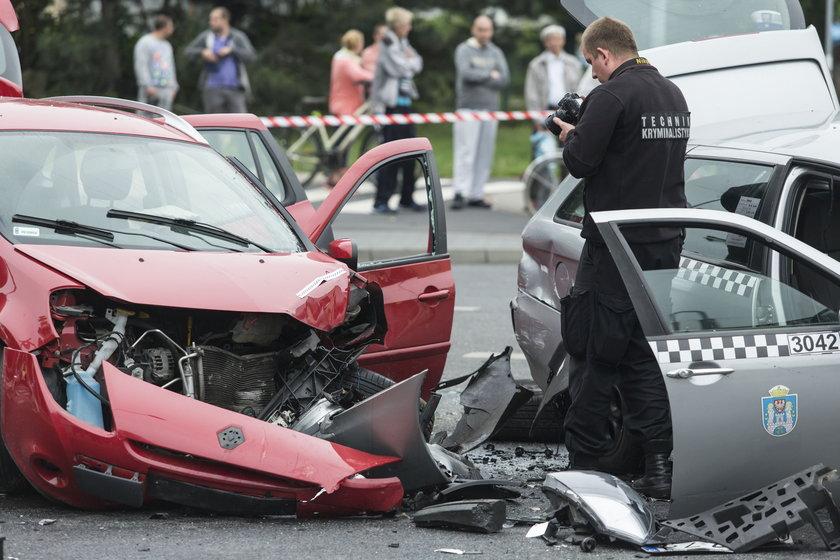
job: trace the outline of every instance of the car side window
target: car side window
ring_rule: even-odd
[[[581,179],[575,179],[570,176],[567,180],[576,180],[577,183],[559,208],[555,215],[555,220],[577,223],[583,223],[584,211],[583,192],[585,180]]]
[[[262,171],[262,179],[264,184],[275,197],[280,201],[285,200],[286,189],[278,172],[276,164],[272,159],[268,150],[262,138],[258,134],[251,132],[251,138],[259,165]]]
[[[371,173],[346,202],[336,216],[332,224],[335,239],[351,238],[357,243],[359,258],[360,270],[379,267],[397,260],[411,260],[445,253],[438,241],[436,223],[437,209],[435,205],[433,178],[429,161],[423,156],[413,156],[388,161]],[[377,190],[376,183],[387,173],[396,173],[397,191],[388,201],[389,213],[374,213],[374,202]],[[413,196],[414,208],[401,204],[401,188],[405,177],[415,177]]]
[[[657,270],[651,269],[642,271],[648,290],[660,313],[673,332],[698,332],[760,329],[795,326],[838,325],[838,310],[840,306],[840,282],[813,267],[801,256],[784,254],[770,247],[762,240],[744,237],[744,249],[765,252],[770,258],[769,262],[779,262],[785,273],[779,278],[768,276],[763,271],[731,262],[711,261],[704,256],[685,248],[678,268]],[[725,230],[703,227],[690,227],[686,229],[687,236],[710,235],[724,240],[728,234]]]
[[[211,130],[203,130],[201,133],[207,140],[214,149],[226,157],[235,157],[252,172],[255,176],[259,176],[259,170],[256,163],[245,131]]]

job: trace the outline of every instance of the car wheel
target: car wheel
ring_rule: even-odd
[[[13,493],[26,488],[28,484],[6,449],[2,436],[2,431],[0,431],[0,493]],[[0,348],[0,372],[2,372],[3,363],[2,348]],[[2,402],[2,383],[0,379],[0,402]]]
[[[626,411],[626,407],[619,389],[614,387],[610,408],[610,434],[613,444],[610,452],[599,459],[599,468],[604,471],[615,475],[639,473],[643,471],[643,454],[641,444],[625,427],[623,419]]]
[[[533,396],[515,412],[490,439],[497,441],[528,441],[550,443],[557,443],[562,441],[563,435],[563,421],[567,404],[568,392],[564,391],[556,396],[553,402],[546,406],[534,424],[534,419],[541,403],[543,396],[542,391],[528,387],[535,391]],[[531,430],[532,424],[534,425],[533,433]]]
[[[349,385],[353,387],[357,398],[356,402],[362,401],[395,384],[394,381],[382,375],[362,367],[356,364],[352,371],[349,372],[347,379]],[[433,416],[421,427],[424,436],[427,441],[431,436],[434,426],[434,418]],[[420,399],[419,408],[419,412],[421,416],[426,404],[425,400]]]

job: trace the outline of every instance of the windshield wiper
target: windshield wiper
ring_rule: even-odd
[[[160,225],[172,226],[173,230],[179,228],[204,234],[244,246],[253,246],[258,248],[267,253],[272,253],[272,250],[248,239],[218,227],[218,226],[189,219],[178,218],[114,209],[112,209],[107,212],[106,216],[110,218],[117,218],[140,221]]]
[[[56,233],[65,234],[82,234],[103,239],[110,241],[114,241],[114,234],[107,230],[94,227],[67,220],[60,219],[56,220],[37,217],[19,214],[14,214],[11,219],[12,222],[45,227],[53,229]]]
[[[53,220],[17,214],[12,217],[12,222],[17,223],[23,223],[31,225],[39,225],[52,228],[58,233],[77,234],[84,234],[108,240],[113,241],[115,233],[125,235],[143,237],[179,248],[186,251],[193,251],[197,250],[192,247],[146,233],[140,232],[129,232],[89,226],[66,220]],[[112,244],[113,247],[120,247]]]

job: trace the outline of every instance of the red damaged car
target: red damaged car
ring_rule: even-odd
[[[3,171],[4,204],[0,210],[0,342],[3,346],[0,391],[0,492],[29,482],[43,494],[75,506],[96,508],[118,503],[140,506],[150,500],[164,500],[232,513],[317,514],[334,515],[389,511],[400,503],[405,489],[443,481],[441,476],[417,473],[417,464],[443,465],[450,459],[411,455],[380,426],[386,445],[365,453],[365,419],[377,416],[358,407],[388,393],[381,402],[406,417],[399,437],[417,440],[417,398],[439,380],[449,346],[454,290],[445,240],[440,188],[428,140],[413,139],[380,146],[359,159],[317,210],[298,199],[297,222],[283,207],[284,200],[240,164],[238,169],[208,145],[202,134],[174,115],[131,102],[101,98],[31,100],[0,97],[0,167]],[[414,160],[425,172],[428,209],[425,251],[361,264],[353,243],[346,239],[331,240],[340,212],[367,177],[383,165]],[[7,55],[8,13],[1,11],[0,43]],[[20,95],[20,83],[3,76],[4,94]],[[351,420],[325,427],[345,410]],[[135,115],[128,110],[156,111],[154,118]],[[336,441],[360,442],[347,447]]]

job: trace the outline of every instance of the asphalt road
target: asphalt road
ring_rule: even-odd
[[[590,555],[571,545],[547,547],[541,540],[524,538],[531,523],[521,523],[490,535],[416,528],[404,512],[391,517],[336,519],[244,518],[216,516],[180,507],[160,505],[137,510],[118,510],[103,512],[80,511],[51,503],[35,494],[0,497],[0,537],[5,537],[5,558],[34,559],[206,559],[289,559],[391,558],[403,560],[451,557],[435,550],[446,548],[477,552],[484,558],[578,558],[629,559],[638,557],[639,551],[625,545],[603,543]],[[488,355],[512,344],[515,348],[512,369],[516,377],[527,377],[527,367],[518,354],[510,324],[508,304],[515,291],[516,265],[461,265],[454,268],[457,283],[456,314],[452,335],[453,347],[444,377],[453,377],[476,369]],[[508,478],[524,483],[523,498],[508,503],[508,517],[524,520],[545,516],[549,505],[538,488],[546,473],[563,468],[567,461],[563,448],[513,442],[495,444],[495,449],[482,448],[468,455],[487,477]],[[809,529],[794,533],[797,544],[779,551],[736,555],[740,558],[836,558],[836,553],[827,553],[815,533]],[[437,428],[451,428],[457,418],[457,392],[446,393],[438,418]],[[659,516],[667,515],[667,504],[655,505]],[[524,447],[520,457],[514,450],[519,446]]]

